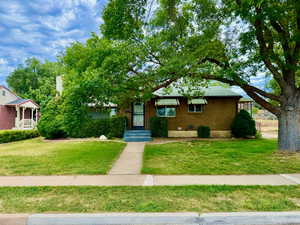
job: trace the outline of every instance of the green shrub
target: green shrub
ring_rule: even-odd
[[[127,121],[127,117],[121,117],[115,116],[111,118],[110,127],[110,134],[108,134],[112,137],[116,137],[119,138],[123,137],[124,132],[127,127],[128,122]]]
[[[6,143],[11,142],[28,139],[37,137],[39,136],[39,132],[36,130],[6,130],[0,132],[0,143]]]
[[[257,131],[256,130],[255,122],[248,112],[245,110],[241,110],[236,117],[233,122],[232,127],[231,125],[232,133],[233,135],[238,138],[246,138],[251,136],[255,136]]]
[[[125,124],[127,119],[128,118],[124,117],[115,116],[111,118],[95,119],[91,119],[87,120],[80,131],[80,137],[98,137],[102,135],[104,135],[111,138],[113,137],[122,138],[125,130]]]
[[[150,118],[150,128],[153,137],[168,137],[168,119],[163,117],[155,117],[157,116]]]
[[[207,126],[199,126],[197,130],[198,137],[203,138],[210,138],[210,131],[211,131],[209,127]]]
[[[66,133],[64,129],[63,122],[63,117],[60,112],[60,108],[61,101],[58,99],[52,99],[46,106],[43,111],[42,111],[40,120],[38,122],[38,130],[40,134],[44,137],[48,139],[62,138],[66,136]]]

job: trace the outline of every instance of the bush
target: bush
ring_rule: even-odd
[[[207,126],[199,126],[197,130],[198,137],[203,138],[210,138],[210,128]]]
[[[98,137],[102,135],[104,135],[107,137],[115,137],[119,138],[123,137],[123,136],[125,129],[125,124],[127,119],[128,118],[124,117],[115,116],[111,118],[95,119],[91,119],[86,122],[80,130],[80,137]]]
[[[232,133],[233,135],[238,138],[246,138],[251,136],[255,136],[257,131],[256,130],[255,122],[248,112],[245,110],[241,110],[236,117],[233,122],[232,127],[231,125]]]
[[[150,128],[153,137],[168,137],[168,120],[167,118],[159,117],[154,117],[150,118]]]
[[[60,113],[60,107],[59,109],[60,103],[61,103],[59,99],[52,99],[47,105],[43,111],[42,111],[40,120],[38,122],[38,130],[40,134],[44,137],[48,139],[62,138],[66,136],[66,133],[63,126],[63,117]]]
[[[123,137],[124,132],[127,127],[128,122],[127,121],[127,117],[121,117],[115,116],[111,118],[110,125],[110,131],[109,136],[114,137],[120,138]]]
[[[39,132],[36,130],[6,130],[4,131],[0,131],[0,143],[6,143],[11,142],[28,139],[37,137],[39,136]]]

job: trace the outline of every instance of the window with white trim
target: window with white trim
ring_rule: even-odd
[[[175,107],[165,106],[158,106],[156,109],[156,113],[158,117],[176,117],[176,109]]]
[[[198,113],[203,112],[203,105],[201,104],[189,104],[188,107],[188,112]]]
[[[6,93],[4,89],[2,92],[2,96],[6,96]]]

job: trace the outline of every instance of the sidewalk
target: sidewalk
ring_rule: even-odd
[[[44,214],[22,215],[0,215],[0,225],[65,225],[69,224],[76,225],[99,225],[132,224],[132,225],[136,224],[143,225],[150,224],[163,225],[168,224],[197,225],[201,224],[202,225],[246,225],[250,224],[263,225],[269,224],[270,225],[281,225],[300,224],[300,212],[237,212],[233,213],[205,213],[201,214],[195,213],[113,213],[91,214]]]
[[[119,158],[115,163],[112,169],[110,170],[109,174],[112,175],[135,175],[140,174],[141,169],[142,167],[143,159],[143,155],[145,144],[145,142],[128,142],[127,145],[121,154]]]
[[[40,186],[165,186],[188,185],[270,185],[274,186],[281,185],[300,185],[300,174],[282,174],[278,175],[177,175],[170,176],[166,175],[106,175],[84,176],[4,176],[0,177],[0,187],[4,187],[25,186],[29,187]]]

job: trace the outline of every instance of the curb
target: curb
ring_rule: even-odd
[[[206,213],[202,214],[194,213],[114,213],[92,214],[36,214],[32,215],[22,214],[0,214],[0,225],[126,225],[172,225],[236,225],[300,225],[300,211],[298,212],[252,212],[238,213],[240,212],[232,213]]]

